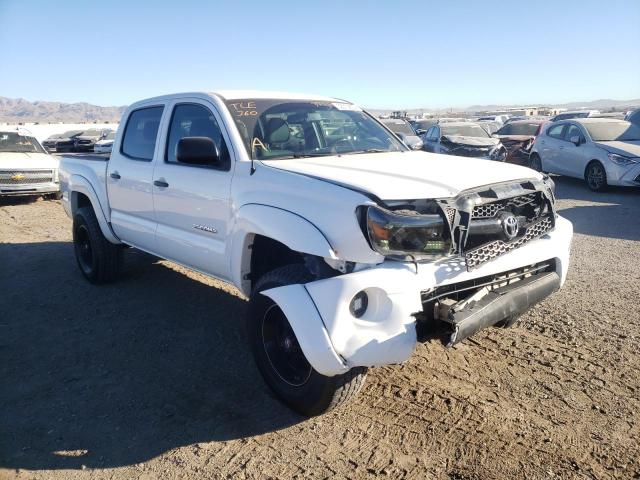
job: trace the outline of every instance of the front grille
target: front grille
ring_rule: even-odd
[[[524,235],[509,242],[498,240],[482,245],[465,253],[465,258],[467,269],[472,269],[486,262],[515,249],[534,239],[539,237],[551,230],[554,223],[550,215],[549,215],[527,226]]]
[[[459,147],[449,151],[449,154],[466,157],[485,157],[489,156],[491,149],[487,147]]]
[[[16,170],[14,171],[0,171],[0,185],[17,185],[32,184],[49,183],[53,182],[53,178],[54,174],[53,170],[35,170],[31,171],[27,170]]]
[[[532,204],[538,200],[536,192],[531,194],[523,195],[500,201],[478,205],[474,207],[472,215],[473,218],[492,218],[502,211],[507,210],[511,210],[513,207],[520,208],[526,205]]]

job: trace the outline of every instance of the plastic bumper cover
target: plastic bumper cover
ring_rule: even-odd
[[[336,375],[356,366],[371,366],[400,363],[409,358],[417,343],[414,314],[422,311],[421,292],[427,289],[503,272],[550,259],[555,259],[559,287],[565,282],[568,267],[570,246],[573,230],[571,223],[558,216],[555,229],[515,250],[484,264],[469,272],[460,258],[418,265],[388,261],[369,269],[312,282],[305,285],[293,285],[280,287],[262,292],[277,303],[288,317],[305,354],[314,368],[325,375]],[[350,313],[349,304],[359,291],[366,291],[368,298],[368,307],[362,318],[356,318]]]

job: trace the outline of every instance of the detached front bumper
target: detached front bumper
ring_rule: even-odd
[[[490,310],[494,317],[501,311],[517,315],[561,286],[566,279],[573,228],[570,222],[558,216],[554,230],[506,254],[485,263],[468,272],[462,259],[449,259],[434,263],[414,264],[389,261],[368,269],[299,285],[284,286],[261,292],[274,300],[286,314],[308,360],[316,370],[325,375],[337,375],[357,366],[374,366],[401,363],[410,357],[417,343],[416,318],[423,310],[422,293],[428,290],[493,275],[550,260],[555,264],[555,285],[550,277],[544,286],[536,289],[536,298],[529,298],[527,291],[520,288],[515,308],[495,303]],[[350,311],[350,302],[359,291],[366,291],[368,299],[368,308],[361,318],[355,318]],[[476,312],[477,321],[483,322],[481,317],[490,313],[488,308],[484,314]]]

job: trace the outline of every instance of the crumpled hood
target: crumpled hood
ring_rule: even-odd
[[[530,178],[542,179],[542,175],[530,169],[516,165],[464,157],[437,154],[418,151],[360,154],[312,158],[262,161],[267,166],[318,178],[358,190],[368,192],[384,200],[395,200],[452,197],[465,190],[490,184]]]
[[[0,152],[0,170],[7,170],[34,169],[54,169],[59,167],[59,161],[50,155],[47,154],[37,153]]]
[[[450,142],[455,144],[467,146],[479,146],[477,147],[493,146],[497,145],[500,141],[496,138],[482,137],[475,137],[452,135],[444,135],[444,138]]]
[[[601,147],[609,152],[629,157],[640,157],[640,141],[604,141],[600,142],[595,142],[597,146]]]

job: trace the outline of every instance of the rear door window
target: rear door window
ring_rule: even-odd
[[[132,112],[129,117],[126,126],[122,143],[121,152],[124,155],[132,159],[144,161],[151,161],[153,158],[160,121],[164,107],[159,106],[138,109]]]
[[[558,124],[553,126],[547,130],[547,135],[550,137],[557,139],[563,140],[563,132],[565,128],[566,124]]]
[[[570,139],[575,136],[579,137],[581,141],[585,138],[584,137],[579,127],[575,125],[571,124],[567,128],[564,135],[564,139],[567,141],[571,141]]]

